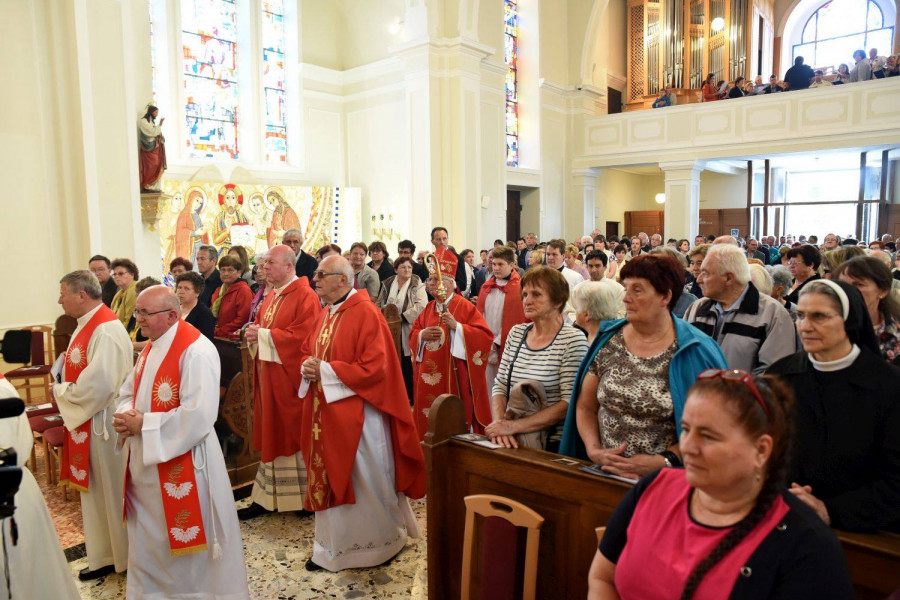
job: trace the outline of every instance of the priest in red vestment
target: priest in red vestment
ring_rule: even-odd
[[[467,425],[474,431],[482,434],[484,426],[491,422],[490,399],[485,378],[485,369],[494,336],[481,314],[473,304],[455,293],[456,285],[453,275],[457,261],[447,259],[448,253],[438,259],[441,274],[441,285],[436,272],[432,272],[427,283],[428,293],[435,297],[418,316],[412,327],[409,343],[414,363],[414,413],[421,441],[427,429],[427,416],[434,401],[440,395],[448,393],[460,396],[465,405]],[[444,299],[439,298],[442,284]]]
[[[330,571],[377,566],[389,560],[402,550],[408,537],[418,537],[418,528],[406,497],[421,498],[425,492],[424,459],[406,395],[400,364],[387,323],[367,294],[353,289],[354,273],[348,261],[339,255],[324,259],[315,275],[317,292],[327,306],[318,316],[313,335],[307,341],[299,396],[303,398],[302,445],[309,480],[305,508],[317,512],[313,555],[306,565],[307,570],[326,569]]]
[[[267,283],[275,288],[264,299],[253,323],[245,331],[245,340],[256,346],[254,380],[254,445],[263,453],[251,496],[253,504],[239,511],[240,519],[247,519],[273,511],[302,511],[307,479],[301,452],[301,403],[296,394],[299,385],[302,350],[321,310],[319,299],[305,278],[298,278],[295,273],[293,252],[289,246],[279,245],[269,250],[264,263]]]

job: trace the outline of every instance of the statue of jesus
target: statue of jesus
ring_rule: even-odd
[[[139,120],[139,141],[140,185],[142,193],[159,191],[162,175],[167,167],[165,151],[165,140],[160,130],[166,118],[161,118],[157,125],[156,120],[160,109],[151,104],[147,106],[146,114]]]

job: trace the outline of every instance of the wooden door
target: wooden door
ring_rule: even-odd
[[[633,236],[643,231],[649,235],[656,233],[662,234],[662,230],[664,221],[664,211],[627,211],[625,214],[625,235]]]
[[[605,232],[605,237],[608,239],[614,236],[619,237],[619,222],[611,221],[606,221]]]

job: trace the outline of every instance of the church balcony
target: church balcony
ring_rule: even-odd
[[[583,146],[572,166],[579,169],[690,160],[710,160],[741,156],[754,156],[863,146],[900,145],[900,77],[860,83],[703,103],[680,105],[658,109],[606,115],[585,119],[583,131]]]

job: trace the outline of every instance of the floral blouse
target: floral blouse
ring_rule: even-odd
[[[900,361],[900,321],[893,315],[886,314],[881,324],[875,326],[875,333],[878,341],[882,356],[889,362],[896,364]]]

